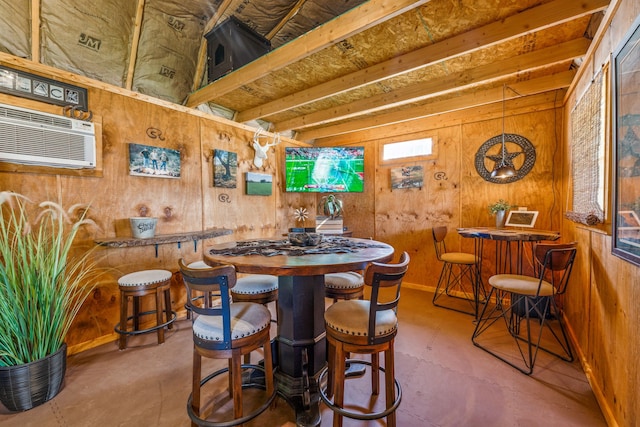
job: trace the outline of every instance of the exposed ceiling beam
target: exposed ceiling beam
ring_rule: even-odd
[[[298,0],[298,1],[285,16],[280,21],[265,37],[266,39],[270,40],[274,37],[277,32],[281,30],[288,21],[297,14],[303,5],[307,0]]]
[[[588,48],[590,41],[584,38],[574,40],[535,51],[491,63],[441,78],[425,81],[393,91],[366,98],[347,104],[319,111],[274,124],[274,131],[280,132],[291,129],[300,130],[305,128],[324,124],[399,106],[458,91],[481,84],[485,84],[526,71],[568,62],[584,55]]]
[[[284,46],[269,53],[242,67],[241,72],[232,72],[224,76],[192,94],[187,100],[186,106],[194,107],[198,105],[224,95],[240,87],[313,54],[342,40],[388,20],[405,12],[428,2],[430,0],[370,0],[361,5],[299,37]]]
[[[504,19],[464,33],[366,68],[302,91],[297,92],[254,108],[239,112],[236,117],[240,123],[258,118],[264,118],[282,111],[294,108],[386,79],[420,69],[442,61],[488,47],[495,44],[587,15],[606,8],[610,0],[556,0],[527,10]],[[236,74],[240,80],[245,70],[240,70]]]
[[[31,0],[31,59],[35,62],[40,62],[40,27],[41,23],[40,20],[41,4],[40,0]]]
[[[464,109],[451,112],[438,113],[425,118],[419,118],[409,122],[395,123],[374,128],[315,140],[314,145],[319,146],[352,145],[377,140],[384,141],[404,139],[413,137],[420,138],[434,130],[454,126],[458,126],[462,123],[470,123],[491,120],[502,116],[502,103],[496,102],[477,107],[473,110],[474,114],[470,115],[468,111]],[[539,94],[513,99],[507,101],[509,115],[513,116],[562,106],[563,93],[567,90],[563,88],[558,90],[545,92]],[[417,131],[407,135],[407,126]]]
[[[135,24],[131,44],[131,48],[126,76],[125,88],[129,90],[132,88],[136,62],[141,32],[143,15],[144,13],[145,0],[138,0],[136,11]]]
[[[384,114],[375,115],[365,118],[331,126],[301,132],[296,135],[296,139],[302,141],[310,141],[316,139],[373,128],[394,123],[399,123],[426,117],[440,113],[475,107],[503,100],[502,87],[440,101],[421,105]],[[568,87],[575,75],[575,71],[571,70],[518,83],[507,83],[518,95],[506,95],[506,99],[535,94]]]

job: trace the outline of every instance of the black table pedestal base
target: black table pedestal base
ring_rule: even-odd
[[[278,392],[296,411],[297,426],[319,426],[321,421],[319,405],[320,397],[317,382],[320,372],[326,365],[326,342],[324,324],[325,295],[324,290],[324,275],[315,275],[311,276],[279,276],[278,326],[277,351],[278,368],[275,374]]]
[[[295,378],[278,371],[275,374],[278,394],[284,398],[295,411],[296,415],[296,426],[311,426],[315,427],[320,426],[321,422],[320,407],[320,398],[317,381],[318,375],[308,378],[308,380]]]

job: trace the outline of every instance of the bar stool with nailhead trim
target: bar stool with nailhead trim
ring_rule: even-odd
[[[234,302],[252,302],[261,304],[266,306],[269,302],[275,302],[276,313],[276,317],[275,321],[277,322],[278,303],[278,277],[273,275],[257,274],[252,274],[237,278],[236,286],[230,289],[231,296]]]
[[[354,271],[348,271],[350,272],[331,273],[325,275],[325,296],[332,299],[335,303],[339,300],[363,299],[364,293],[364,279],[362,275]]]
[[[164,331],[165,327],[170,329],[177,316],[176,312],[172,311],[170,294],[171,272],[166,270],[159,270],[145,270],[129,273],[119,278],[118,282],[121,296],[120,315],[120,322],[113,328],[119,335],[119,350],[127,349],[127,336],[147,333],[157,331],[158,344],[164,343]],[[155,296],[155,310],[140,312],[140,298],[146,296]],[[140,317],[156,313],[156,320],[155,325],[140,330]],[[133,312],[130,317],[128,313],[129,298],[132,298]],[[128,330],[128,322],[132,320],[132,329]],[[165,318],[163,321],[163,313]]]
[[[236,285],[230,291],[233,302],[251,302],[266,305],[271,302],[275,302],[275,307],[276,317],[273,321],[277,322],[278,302],[278,277],[273,275],[256,274],[252,274],[237,278]],[[202,269],[213,268],[203,261],[196,261],[187,265],[192,269]],[[187,318],[190,318],[190,310],[187,310]],[[189,304],[185,304],[186,309]]]
[[[326,385],[319,388],[321,400],[334,412],[334,427],[342,426],[342,416],[359,420],[372,420],[387,417],[387,426],[396,426],[395,412],[401,400],[401,389],[394,372],[394,342],[398,327],[398,320],[396,314],[402,280],[408,268],[410,258],[407,252],[403,252],[397,264],[370,263],[364,272],[365,284],[371,287],[371,300],[361,300],[339,301],[330,306],[325,313],[326,337],[329,345],[328,366],[322,369],[319,375],[318,383],[322,385],[326,377]],[[357,362],[371,367],[372,394],[377,395],[380,390],[379,371],[383,371],[385,379],[384,383],[386,406],[385,410],[373,413],[368,413],[346,409],[344,405],[345,389],[345,362]],[[358,359],[348,359],[350,353],[371,355],[371,362]],[[384,368],[380,367],[378,355],[384,353]],[[392,293],[384,292],[384,297],[379,294],[380,288],[387,288]]]
[[[187,303],[195,314],[193,324],[193,366],[192,391],[187,404],[187,412],[192,422],[192,426],[227,427],[243,424],[263,413],[272,403],[276,395],[276,388],[274,384],[270,334],[270,312],[264,305],[248,302],[230,302],[230,291],[236,284],[236,273],[233,265],[223,265],[207,268],[189,268],[181,258],[179,266],[187,291]],[[210,410],[217,411],[222,409],[224,405],[211,405],[211,402],[221,402],[225,393],[233,402],[233,420],[217,421],[209,420]],[[245,413],[243,401],[243,392],[244,388],[257,388],[265,391],[260,405]],[[214,397],[204,386],[210,380],[224,373],[228,373],[228,390]],[[227,367],[218,370],[202,378],[202,358],[228,359]],[[263,366],[242,364],[241,358],[261,347],[263,348],[264,362]],[[258,381],[243,381],[244,374],[250,370],[260,371],[264,376],[264,385]],[[207,393],[206,405],[202,401],[203,388]],[[210,306],[213,300],[221,301],[219,307]],[[193,304],[197,299],[201,295],[202,306]]]

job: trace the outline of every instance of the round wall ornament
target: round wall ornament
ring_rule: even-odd
[[[535,164],[536,156],[535,146],[526,138],[520,135],[514,134],[504,134],[505,142],[504,154],[502,151],[502,141],[503,135],[501,134],[491,138],[482,144],[478,150],[475,157],[475,166],[478,173],[484,180],[494,183],[501,184],[510,183],[521,179],[529,173]],[[505,165],[513,167],[516,171],[516,175],[506,178],[491,177],[492,170],[503,161],[503,155]],[[510,151],[509,146],[513,149],[512,145],[516,145],[520,148],[514,151]],[[514,164],[514,159],[518,159],[517,164],[522,164],[518,169]],[[499,146],[499,150],[491,150],[495,146]],[[489,152],[495,152],[495,154],[489,154]]]

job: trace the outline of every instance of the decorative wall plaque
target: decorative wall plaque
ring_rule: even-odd
[[[12,95],[61,106],[72,106],[84,111],[88,111],[87,89],[60,82],[18,70],[13,69],[0,65],[0,92]]]
[[[529,140],[521,135],[513,134],[505,134],[505,143],[516,144],[522,150],[516,151],[510,151],[505,147],[505,165],[514,167],[516,174],[508,178],[497,178],[491,177],[491,173],[496,166],[502,161],[502,134],[491,138],[481,145],[476,154],[475,159],[475,166],[478,173],[485,180],[493,183],[502,184],[510,183],[521,179],[529,173],[535,164],[536,156],[535,148]],[[514,160],[523,155],[521,168],[516,168],[514,164]],[[494,146],[498,146],[500,150],[493,150],[494,154],[488,154]]]

